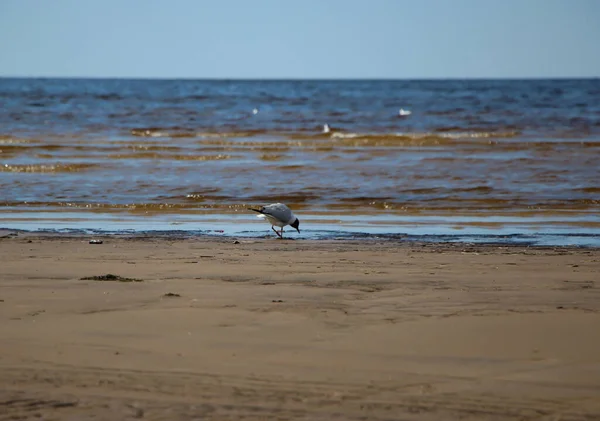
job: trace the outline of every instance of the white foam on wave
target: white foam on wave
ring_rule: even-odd
[[[31,141],[26,139],[20,139],[9,137],[4,137],[0,136],[0,145],[9,145],[26,144],[31,143]]]
[[[511,133],[472,132],[439,133],[432,132],[418,133],[397,132],[399,133],[359,133],[345,132],[346,133],[336,132],[331,135],[332,138],[348,139],[357,138],[378,137],[376,138],[393,137],[420,139],[430,137],[447,138],[451,139],[478,138],[501,137],[505,137]]]

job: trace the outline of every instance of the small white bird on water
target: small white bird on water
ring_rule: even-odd
[[[300,233],[299,226],[300,221],[294,214],[285,204],[276,203],[264,206],[259,209],[249,208],[247,209],[260,213],[256,217],[267,219],[271,226],[272,230],[283,240],[283,229],[287,224],[294,228]],[[278,232],[273,226],[277,226],[282,229]]]

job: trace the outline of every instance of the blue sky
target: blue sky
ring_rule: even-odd
[[[600,77],[600,0],[307,0],[295,1],[273,0],[0,0],[0,76],[123,77],[192,78],[394,78],[533,77]]]

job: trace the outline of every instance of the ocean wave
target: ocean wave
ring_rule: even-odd
[[[447,130],[449,131],[435,132],[413,133],[391,133],[377,134],[353,133],[335,132],[331,134],[331,138],[370,140],[375,140],[396,139],[401,141],[406,140],[433,140],[437,139],[441,140],[454,139],[507,138],[514,138],[521,134],[515,131],[501,132],[490,132],[480,131],[468,132]]]
[[[234,156],[225,154],[209,155],[183,154],[162,154],[150,152],[136,152],[138,153],[133,153],[111,154],[104,157],[110,159],[144,159],[165,160],[188,161],[215,161],[232,159]]]
[[[130,134],[134,136],[141,137],[194,137],[196,136],[195,132],[182,128],[167,128],[149,127],[147,128],[134,128],[130,130]]]
[[[293,192],[283,195],[272,194],[260,195],[250,195],[242,200],[223,194],[193,194],[164,198],[159,202],[140,202],[114,203],[98,201],[67,200],[47,201],[0,201],[0,208],[14,208],[16,213],[28,210],[63,211],[67,208],[96,211],[164,212],[169,213],[204,211],[215,212],[246,212],[248,206],[258,206],[270,203],[284,202],[295,210],[308,210],[312,214],[368,214],[372,212],[397,214],[462,215],[502,215],[507,214],[535,216],[573,214],[596,215],[600,205],[600,200],[586,199],[547,201],[531,201],[524,199],[509,199],[491,198],[483,199],[449,197],[445,198],[403,201],[373,197],[348,198],[341,200],[326,200],[321,195],[301,192]]]
[[[139,137],[162,137],[183,138],[187,137],[194,138],[220,138],[243,137],[249,137],[268,134],[270,132],[266,129],[231,131],[205,131],[179,127],[167,127],[163,128],[157,127],[148,127],[146,128],[135,128],[130,130],[131,135]]]
[[[0,146],[11,145],[21,145],[31,143],[31,140],[29,139],[16,138],[12,136],[8,135],[0,135]]]
[[[328,131],[323,130],[323,125],[311,124],[304,128],[297,127],[288,129],[283,128],[277,129],[262,129],[222,131],[199,130],[191,128],[179,127],[151,127],[130,129],[130,134],[137,137],[174,137],[223,138],[238,138],[262,136],[307,139],[325,138],[338,139],[381,140],[391,139],[404,140],[418,140],[437,139],[441,140],[454,139],[462,139],[515,138],[522,134],[518,131],[487,131],[479,128],[467,131],[458,127],[442,127],[435,131],[429,132],[403,132],[375,133],[347,132],[333,128]]]
[[[4,153],[11,152],[25,152],[34,150],[51,151],[68,148],[70,146],[55,144],[43,144],[21,143],[15,143],[13,144],[0,145],[0,151]]]
[[[27,173],[57,173],[80,172],[99,167],[101,166],[97,164],[90,164],[80,163],[78,164],[8,164],[0,165],[0,172]]]

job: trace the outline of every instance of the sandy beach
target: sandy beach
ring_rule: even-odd
[[[4,232],[0,241],[0,420],[115,420],[136,419],[159,420],[274,420],[600,420],[600,251],[595,249],[359,241],[304,241],[300,240],[143,237],[98,237],[104,244],[89,244],[89,237],[45,236]],[[80,279],[109,274],[125,279],[93,280]]]

